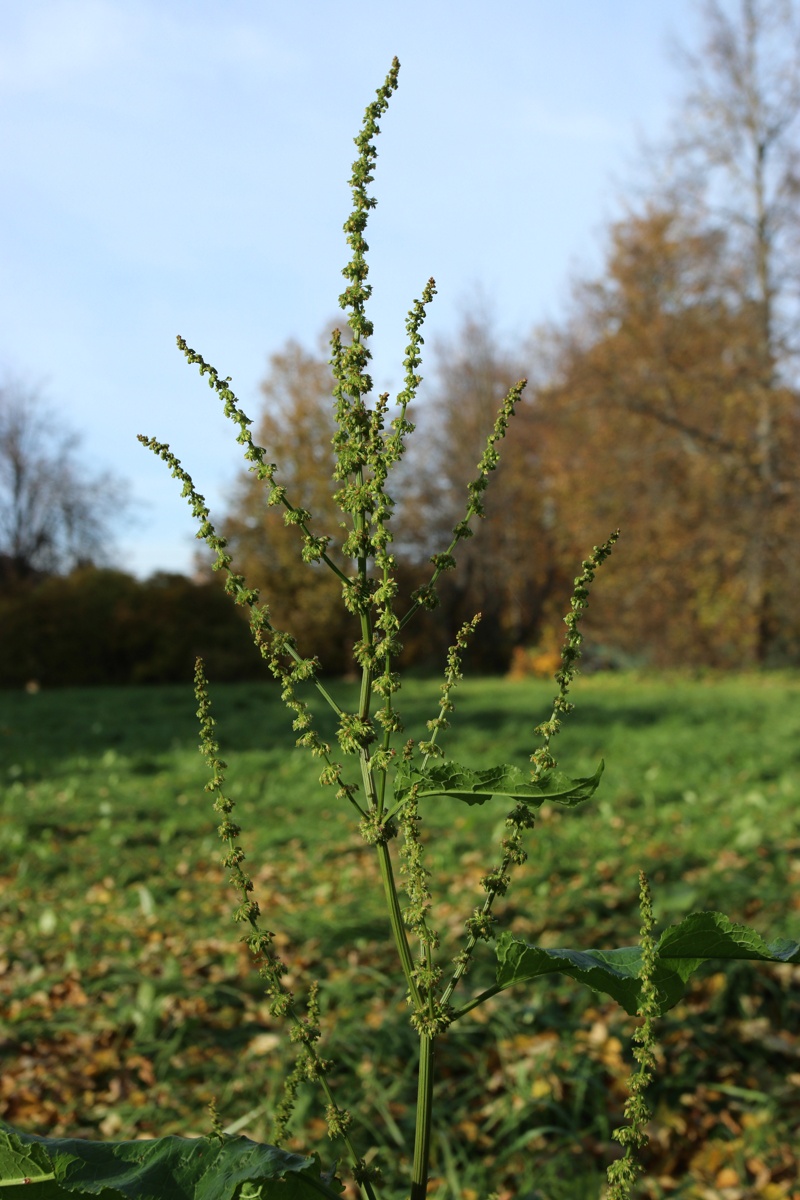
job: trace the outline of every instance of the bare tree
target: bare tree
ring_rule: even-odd
[[[776,632],[772,584],[791,550],[778,530],[786,528],[780,514],[788,499],[797,498],[798,366],[799,347],[797,336],[800,288],[800,11],[796,0],[738,0],[738,4],[704,0],[704,39],[698,52],[679,49],[676,56],[688,82],[668,156],[673,175],[666,207],[690,214],[690,223],[723,233],[728,258],[716,284],[720,297],[732,300],[750,330],[751,350],[732,401],[750,428],[739,468],[749,510],[750,535],[745,563],[747,603],[756,631],[754,656],[759,662],[768,657]],[[669,411],[653,409],[650,416],[668,425]],[[705,396],[695,396],[700,410]],[[665,206],[662,187],[658,205]]]
[[[560,581],[555,567],[539,473],[536,415],[524,397],[500,450],[500,464],[486,497],[485,521],[475,522],[475,538],[460,543],[455,552],[459,570],[442,578],[440,615],[451,645],[460,626],[478,611],[484,616],[472,646],[483,666],[501,670],[507,663],[514,647],[537,639],[547,603]],[[480,458],[502,402],[511,387],[528,373],[521,364],[521,350],[503,347],[485,303],[465,311],[454,337],[439,343],[434,351],[429,398],[414,415],[421,434],[409,448],[406,490],[397,522],[398,545],[412,561],[426,563],[429,555],[445,550],[465,507],[464,481],[475,477]]]
[[[748,386],[752,433],[751,476],[751,533],[746,565],[748,601],[759,625],[758,659],[767,658],[774,631],[770,579],[772,560],[781,557],[782,548],[776,538],[774,514],[798,485],[781,450],[778,429],[788,414],[781,411],[787,402],[797,411],[797,398],[778,384],[797,381],[796,358],[798,347],[792,331],[797,319],[797,289],[800,273],[800,14],[794,0],[741,0],[737,12],[710,0],[705,5],[706,38],[700,57],[683,56],[690,84],[685,103],[683,132],[677,142],[709,208],[725,226],[737,258],[741,303],[748,310],[756,342],[756,367]]]
[[[0,385],[0,581],[17,581],[37,575],[66,571],[79,564],[107,560],[110,543],[110,513],[117,517],[126,506],[126,488],[109,474],[92,474],[81,461],[78,454],[79,437],[64,427],[35,391],[14,380]]]
[[[705,0],[705,39],[699,54],[678,50],[678,59],[687,76],[688,88],[680,114],[673,152],[684,197],[694,196],[724,227],[738,256],[740,294],[750,300],[762,343],[764,385],[772,387],[776,371],[787,366],[787,358],[797,349],[789,335],[790,325],[795,325],[800,241],[800,12],[795,0],[740,0],[737,11],[714,0]]]

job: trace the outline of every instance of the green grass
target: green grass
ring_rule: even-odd
[[[0,916],[3,1077],[0,1116],[24,1129],[95,1137],[207,1132],[206,1103],[215,1094],[225,1123],[251,1115],[242,1132],[268,1138],[268,1116],[286,1059],[256,977],[238,944],[197,742],[194,699],[188,687],[0,694],[0,778],[3,782]],[[595,946],[631,943],[638,932],[637,871],[651,876],[658,928],[695,908],[719,908],[766,933],[799,936],[800,678],[786,675],[643,679],[614,675],[582,678],[575,687],[576,712],[553,747],[562,766],[574,775],[589,774],[603,757],[607,768],[596,800],[578,811],[543,810],[522,869],[502,911],[505,922],[547,945]],[[317,785],[318,763],[295,749],[284,712],[269,685],[211,685],[217,730],[258,899],[293,971],[292,985],[301,997],[311,975],[321,975],[326,1043],[323,1052],[354,1073],[367,1094],[359,1144],[396,1144],[399,1160],[408,1154],[414,1044],[387,940],[374,859],[354,832],[350,813]],[[596,1197],[624,1100],[631,1026],[620,1012],[565,982],[501,997],[454,1027],[437,1062],[442,1108],[435,1131],[433,1197],[483,1200],[493,1187],[504,1197]],[[652,1098],[657,1109],[644,1196],[700,1197],[719,1192],[736,1175],[741,1196],[796,1197],[800,1103],[799,970],[737,968],[704,976],[661,1027],[664,1064]],[[535,724],[548,714],[553,684],[485,679],[463,683],[445,753],[471,766],[528,761]],[[442,798],[424,814],[438,921],[446,945],[454,942],[479,895],[477,880],[495,860],[504,810],[464,807]],[[438,686],[414,679],[401,693],[408,734],[419,737],[434,710]],[[297,1147],[325,1140],[320,1108],[314,1093],[302,1096]],[[492,974],[489,951],[467,979],[477,990]],[[348,1071],[336,1071],[338,1094],[348,1100]]]

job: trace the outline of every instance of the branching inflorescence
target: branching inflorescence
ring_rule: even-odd
[[[438,958],[439,936],[431,920],[434,899],[423,854],[421,796],[451,793],[459,799],[464,770],[446,762],[441,741],[454,707],[453,692],[461,677],[462,659],[481,615],[464,623],[448,653],[438,712],[428,723],[427,736],[396,746],[404,725],[396,704],[401,632],[417,614],[436,607],[438,579],[456,566],[457,545],[473,534],[473,520],[485,516],[484,493],[500,459],[499,450],[526,384],[518,381],[504,398],[467,491],[465,509],[445,548],[431,557],[431,578],[401,604],[391,528],[394,503],[387,486],[390,474],[403,457],[413,425],[407,414],[419,391],[424,317],[437,289],[430,278],[408,314],[403,387],[392,406],[387,393],[372,401],[368,340],[374,330],[365,310],[370,296],[365,228],[376,199],[368,194],[376,159],[375,138],[398,79],[398,60],[367,109],[351,177],[353,209],[344,227],[351,256],[343,272],[347,282],[339,303],[347,314],[348,338],[336,329],[331,339],[337,492],[335,498],[345,520],[339,560],[353,564],[348,574],[328,552],[332,537],[314,530],[312,513],[294,504],[266,450],[255,443],[229,377],[223,377],[180,337],[178,347],[208,380],[234,425],[250,471],[264,484],[266,504],[283,507],[285,523],[298,527],[302,561],[327,567],[340,580],[343,605],[358,618],[361,632],[352,652],[361,676],[358,703],[352,712],[340,707],[324,685],[320,658],[304,656],[291,634],[276,628],[258,592],[235,570],[224,538],[216,533],[204,500],[169,447],[151,438],[139,439],[165,461],[182,487],[232,598],[249,610],[253,640],[281,689],[299,744],[324,761],[319,781],[356,809],[361,837],[377,854],[390,926],[420,1047],[416,1133],[409,1200],[422,1200],[426,1193],[431,1144],[434,1044],[447,1027],[500,988],[493,988],[455,1010],[450,1002],[480,944],[494,939],[494,904],[509,887],[512,869],[525,862],[524,835],[533,827],[535,808],[549,795],[575,803],[593,792],[599,773],[590,780],[556,780],[550,744],[571,704],[566,700],[582,641],[578,627],[596,570],[611,551],[616,533],[587,560],[575,584],[552,717],[537,729],[544,743],[532,756],[531,783],[514,783],[516,768],[498,768],[487,775],[513,781],[498,793],[513,796],[499,863],[482,877],[483,901],[465,921],[465,941],[446,977]],[[234,919],[248,927],[244,940],[258,961],[273,1016],[287,1018],[298,1054],[273,1121],[276,1139],[284,1138],[300,1083],[312,1079],[322,1087],[330,1136],[344,1140],[355,1181],[375,1200],[379,1174],[352,1145],[349,1113],[336,1106],[329,1081],[332,1064],[320,1056],[317,1046],[321,1033],[316,985],[310,989],[304,1018],[282,980],[287,971],[263,925],[228,800],[203,668],[199,661],[195,679],[202,750],[211,771],[210,790],[226,850],[223,861],[238,897]],[[312,685],[336,714],[340,755],[358,760],[357,780],[351,777],[316,730],[309,705],[301,695],[303,685]],[[623,1141],[638,1144],[642,1125],[640,1110],[634,1105]],[[390,844],[401,833],[399,856],[406,901],[401,902]],[[467,784],[488,800],[493,788],[474,772]]]

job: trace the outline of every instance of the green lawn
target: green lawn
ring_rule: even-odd
[[[265,1138],[286,1051],[236,935],[199,753],[192,690],[174,687],[0,694],[0,778],[2,785],[0,987],[3,1064],[0,1116],[25,1130],[115,1138],[208,1131],[205,1104],[215,1095],[225,1124],[244,1120],[247,1136]],[[518,931],[549,945],[612,946],[637,939],[637,870],[651,876],[658,928],[695,908],[719,908],[769,935],[800,936],[800,677],[785,675],[652,679],[602,674],[579,679],[573,693],[578,708],[553,746],[561,767],[574,775],[589,775],[602,757],[607,767],[596,799],[576,812],[544,808],[529,846],[530,856],[498,913]],[[313,976],[322,983],[326,1055],[336,1059],[337,1098],[367,1093],[359,1144],[396,1146],[396,1164],[407,1157],[414,1042],[386,934],[375,862],[331,791],[316,786],[319,763],[295,748],[285,715],[269,685],[211,687],[218,733],[259,903],[280,943],[299,997]],[[452,1028],[437,1063],[442,1109],[435,1136],[435,1200],[484,1200],[492,1188],[505,1198],[595,1200],[624,1102],[632,1022],[567,980],[502,997]],[[643,1196],[800,1198],[796,1149],[800,1142],[800,969],[739,966],[722,973],[705,970],[686,1000],[661,1023],[662,1068],[651,1098],[656,1111]],[[472,766],[528,762],[535,724],[549,714],[552,683],[467,680],[456,694],[457,713],[443,744],[447,755]],[[443,798],[424,814],[439,929],[447,949],[481,895],[476,882],[497,859],[505,809],[468,807]],[[409,736],[425,736],[424,721],[435,714],[438,684],[413,680],[399,694]],[[312,1092],[300,1097],[296,1147],[323,1142],[321,1108]],[[477,990],[491,978],[489,950],[467,980]]]

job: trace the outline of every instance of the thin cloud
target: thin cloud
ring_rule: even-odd
[[[619,123],[598,112],[583,111],[567,112],[534,104],[525,106],[519,115],[519,123],[529,134],[573,142],[599,142],[611,144],[622,140],[630,131],[621,127]]]
[[[212,13],[193,12],[189,21],[178,10],[166,11],[157,4],[100,0],[41,0],[19,9],[14,18],[0,25],[0,90],[8,95],[63,93],[74,83],[83,83],[97,76],[149,63],[148,75],[157,62],[182,63],[181,77],[205,75],[209,70],[242,70],[279,78],[296,69],[301,56],[281,39],[267,35],[263,24],[239,18],[228,9]]]
[[[54,92],[62,90],[69,82],[135,53],[131,44],[139,41],[134,17],[135,9],[126,9],[103,0],[48,0],[19,8],[17,21],[4,29],[0,49],[0,88],[7,93]]]

